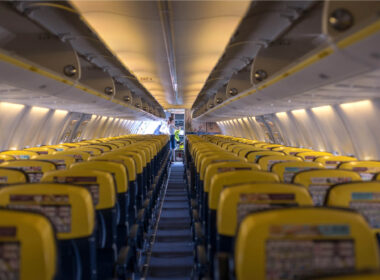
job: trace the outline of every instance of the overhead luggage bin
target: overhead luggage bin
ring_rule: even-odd
[[[324,1],[313,6],[307,15],[303,17],[281,36],[269,44],[267,48],[261,48],[256,55],[252,64],[252,86],[234,97],[204,112],[196,104],[193,116],[200,121],[217,121],[234,118],[241,118],[251,114],[260,115],[286,111],[293,109],[313,107],[329,104],[337,104],[377,97],[376,89],[367,77],[375,77],[380,65],[377,60],[372,58],[372,54],[377,52],[376,48],[380,40],[378,19],[376,12],[380,6],[378,1],[357,2],[351,1]],[[365,88],[354,86],[360,83],[365,83]],[[342,87],[350,89],[341,91]],[[313,96],[313,104],[309,103]]]
[[[138,118],[148,120],[157,120],[163,115],[154,115],[147,110],[131,106],[129,101],[115,99],[117,87],[115,86],[116,74],[111,72],[111,66],[98,65],[92,60],[99,56],[99,44],[92,48],[87,45],[89,51],[86,55],[82,53],[78,53],[74,35],[67,32],[54,35],[47,32],[34,22],[23,16],[6,3],[1,3],[1,9],[0,24],[7,33],[11,35],[9,40],[4,40],[0,47],[0,58],[1,82],[8,85],[12,89],[17,90],[17,95],[5,92],[0,94],[0,100],[17,103],[22,98],[25,105],[32,105],[42,106],[54,109],[63,109],[76,112],[126,118]],[[158,108],[158,114],[162,112],[158,103],[152,106]],[[24,10],[26,2],[17,7]],[[22,33],[16,26],[23,26]],[[78,38],[85,38],[78,33]],[[42,93],[44,93],[44,98],[40,99]],[[46,13],[45,20],[49,17]],[[34,15],[39,14],[35,10]],[[26,44],[30,48],[25,48]]]

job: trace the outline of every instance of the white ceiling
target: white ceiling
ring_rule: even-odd
[[[208,76],[222,54],[229,40],[249,6],[250,1],[92,1],[75,0],[71,2],[78,10],[87,23],[119,59],[139,80],[164,108],[190,108],[205,82]]]

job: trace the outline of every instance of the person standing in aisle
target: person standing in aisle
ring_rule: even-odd
[[[175,148],[176,144],[175,137],[175,132],[177,129],[176,125],[175,127],[175,122],[173,117],[171,116],[168,121],[168,127],[170,138],[170,147],[172,151],[172,162],[176,161],[175,160]]]

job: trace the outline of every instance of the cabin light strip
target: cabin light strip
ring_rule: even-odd
[[[327,112],[327,111],[332,109],[332,105],[324,105],[322,106],[315,107],[309,108],[300,108],[288,111],[280,112],[275,113],[276,116],[280,118],[285,117],[290,113],[295,114],[301,114],[306,112],[306,109],[310,109],[315,112]],[[362,108],[370,106],[372,106],[372,101],[368,99],[364,100],[357,101],[339,104],[338,105],[343,109],[357,109],[361,107]],[[230,120],[217,121],[216,123],[219,125],[224,125],[228,124],[228,122],[238,121],[240,122],[244,120],[248,120],[248,118],[254,118],[258,116],[250,116],[248,117],[238,118],[228,119]]]
[[[258,88],[248,90],[237,96],[229,99],[221,104],[212,108],[204,113],[203,116],[204,116],[233,102],[247,96],[252,94],[258,91],[266,88],[293,74],[302,70],[320,60],[334,53],[333,47],[327,47],[319,52],[307,58],[303,61],[292,67],[290,69],[279,75],[274,77],[265,83],[257,87]],[[380,20],[378,20],[370,25],[347,37],[336,43],[336,44],[341,50],[364,39],[379,32],[380,28]]]
[[[32,106],[33,105],[20,104],[5,102],[0,101],[0,110],[2,106],[6,108],[6,110],[20,110],[20,111],[26,107],[26,106],[30,106],[31,110],[35,112],[46,113],[51,110],[54,111],[54,114],[59,114],[61,115],[70,113],[69,111],[60,109],[55,109],[46,107]],[[135,120],[131,120],[102,115],[92,114],[92,116],[95,116],[100,117],[103,119],[108,118],[109,120],[113,120],[117,121],[122,120],[127,120],[133,122],[137,121]],[[87,113],[82,113],[85,114]]]

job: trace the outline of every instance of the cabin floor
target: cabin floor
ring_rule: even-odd
[[[178,280],[187,279],[192,279],[194,263],[194,245],[191,227],[190,204],[188,190],[184,178],[185,169],[182,162],[175,162],[171,164],[166,187],[163,192],[161,203],[158,210],[157,217],[153,230],[150,247],[146,252],[147,258],[146,257],[145,272],[143,278],[148,279],[174,279]]]

